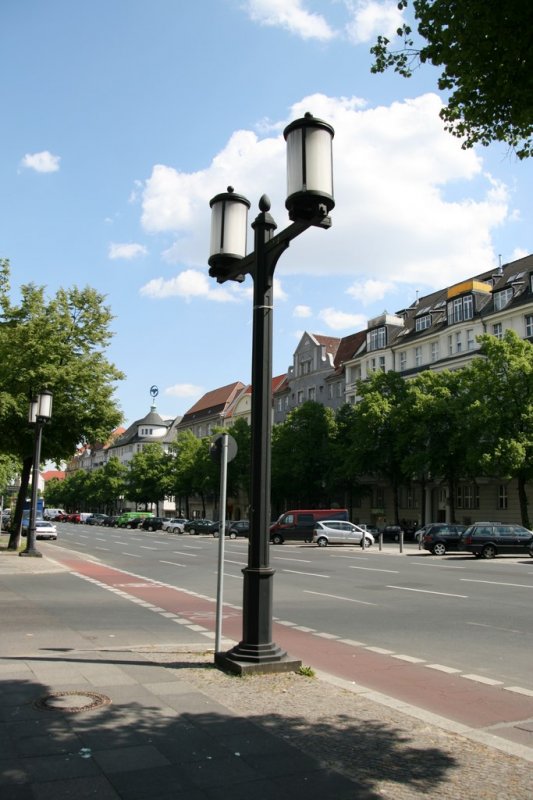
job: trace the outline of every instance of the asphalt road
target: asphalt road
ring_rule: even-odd
[[[276,570],[274,581],[274,616],[287,625],[345,639],[364,641],[368,647],[400,653],[414,662],[433,662],[451,672],[474,673],[479,676],[532,690],[531,647],[533,640],[533,619],[529,608],[533,592],[533,558],[506,556],[493,561],[479,560],[463,553],[436,558],[408,542],[401,556],[397,544],[387,543],[381,553],[376,546],[364,552],[358,547],[319,547],[290,543],[270,548],[271,564]],[[210,536],[171,535],[58,523],[58,546],[91,556],[115,568],[214,598],[216,594],[218,541]],[[247,539],[225,540],[224,601],[238,606],[242,605],[242,572],[247,560]],[[47,553],[52,554],[56,543],[49,543]]]

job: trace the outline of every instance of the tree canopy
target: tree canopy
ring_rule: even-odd
[[[390,39],[380,35],[371,50],[375,59],[371,72],[380,73],[391,67],[403,77],[410,77],[417,65],[428,62],[441,70],[437,88],[448,93],[447,103],[440,112],[447,130],[463,140],[462,148],[470,148],[477,144],[486,146],[495,141],[507,143],[521,160],[533,155],[533,49],[531,39],[533,27],[533,4],[529,0],[413,0],[412,5],[419,35],[423,41],[417,48],[411,26],[405,22],[397,31],[402,47],[398,50],[390,50]],[[400,0],[397,7],[402,10],[408,8],[409,0]]]

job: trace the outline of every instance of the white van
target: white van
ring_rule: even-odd
[[[45,520],[55,520],[58,516],[66,514],[64,510],[60,508],[45,508],[44,513],[43,511],[43,516]]]

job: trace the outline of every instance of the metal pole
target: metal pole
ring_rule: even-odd
[[[227,483],[228,443],[228,433],[224,431],[222,435],[222,449],[220,467],[221,472],[220,479],[220,498],[221,520],[219,532],[218,565],[217,593],[216,616],[215,649],[215,653],[220,652],[221,648],[223,605],[224,554],[225,540],[226,512]]]
[[[26,550],[20,553],[21,556],[42,557],[42,553],[36,549],[35,543],[36,541],[36,517],[37,499],[41,445],[43,423],[38,420],[35,423],[35,435],[33,459],[32,486],[29,527],[27,537],[27,545]]]

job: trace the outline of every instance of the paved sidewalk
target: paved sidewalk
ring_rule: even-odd
[[[326,687],[335,694],[336,723],[344,716],[339,729],[325,733],[329,721],[315,718],[315,710],[308,706],[309,747],[296,747],[292,742],[301,743],[306,711],[304,678],[282,676],[266,680],[229,677],[212,668],[212,658],[203,639],[175,626],[176,647],[165,666],[154,656],[156,631],[143,652],[137,628],[129,627],[118,644],[103,646],[101,616],[113,611],[128,627],[131,617],[121,617],[121,599],[82,580],[49,558],[36,559],[0,554],[0,606],[2,610],[0,664],[0,797],[4,800],[83,800],[94,797],[100,800],[216,800],[221,798],[264,800],[356,800],[368,798],[501,798],[519,800],[531,797],[528,762],[452,736],[383,707],[364,702],[373,719],[353,720],[344,691]],[[299,692],[297,681],[303,685],[299,719],[279,725],[274,710],[282,692]],[[350,747],[357,769],[349,770],[334,751],[359,723],[359,748]],[[415,723],[426,739],[421,746],[400,750]],[[255,714],[232,711],[228,699],[239,695]],[[68,616],[54,613],[53,596],[61,593],[63,605],[68,591]],[[179,655],[185,651],[201,653],[189,671]],[[320,682],[309,685],[308,698],[321,694]],[[127,612],[141,617],[146,611],[128,604]],[[488,777],[485,771],[493,758],[495,767]],[[461,750],[473,756],[460,763]],[[140,621],[143,640],[150,634]]]

